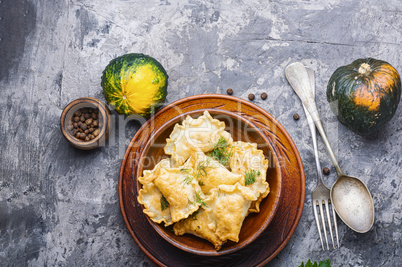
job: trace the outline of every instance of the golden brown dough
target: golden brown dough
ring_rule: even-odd
[[[213,244],[216,250],[219,250],[225,241],[222,241],[215,233],[215,232],[208,227],[209,221],[208,216],[202,206],[194,215],[173,225],[173,229],[176,235],[182,235],[188,233],[203,238],[207,240]]]
[[[161,200],[162,194],[158,188],[151,182],[151,183],[144,185],[140,191],[138,197],[138,202],[145,206],[143,212],[149,216],[151,220],[157,223],[161,223],[164,222],[166,227],[173,223],[170,211],[170,206],[162,210],[161,204]]]
[[[163,194],[170,206],[172,221],[175,222],[186,218],[191,214],[198,209],[201,204],[197,199],[198,198],[204,199],[204,197],[200,187],[195,179],[185,171],[180,168],[161,168],[158,177],[154,179],[154,183]]]
[[[212,118],[208,111],[205,111],[203,115],[195,119],[189,116],[183,121],[182,125],[176,124],[172,132],[167,140],[167,143],[164,150],[167,155],[171,155],[173,160],[179,165],[181,165],[188,159],[192,152],[192,148],[197,148],[204,152],[211,151],[216,143],[217,143],[220,137],[222,137],[227,140],[230,145],[232,142],[232,137],[228,132],[224,131],[225,127],[225,123],[216,119]]]
[[[211,230],[215,232],[218,237],[222,240],[231,240],[235,242],[239,242],[239,235],[243,221],[247,214],[252,201],[256,199],[252,191],[248,188],[238,183],[234,185],[221,185],[211,190],[211,193],[205,201],[207,205],[206,211],[210,222],[208,225]]]

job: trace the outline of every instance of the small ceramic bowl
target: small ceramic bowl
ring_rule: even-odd
[[[60,118],[60,124],[61,130],[64,136],[70,144],[77,148],[85,150],[90,150],[98,147],[103,145],[108,138],[110,118],[110,112],[108,108],[104,103],[99,100],[95,98],[87,97],[83,97],[75,100],[68,104],[63,111]],[[100,125],[99,130],[99,134],[93,140],[86,141],[76,138],[68,128],[69,123],[72,119],[75,112],[83,108],[94,108],[99,110],[98,116],[99,116],[98,120]]]
[[[229,111],[214,109],[207,109],[213,118],[218,119],[225,122],[226,127],[226,131],[230,132],[234,141],[242,141],[246,142],[257,143],[257,148],[263,151],[265,157],[269,159],[269,166],[267,172],[267,178],[270,188],[270,194],[260,203],[260,213],[250,213],[245,219],[239,235],[239,242],[235,242],[229,241],[222,246],[221,250],[216,251],[212,244],[204,239],[199,238],[193,235],[187,234],[180,236],[175,235],[172,230],[172,226],[166,227],[161,224],[154,223],[146,216],[149,222],[160,236],[173,245],[185,251],[196,254],[206,256],[216,256],[231,253],[240,249],[248,245],[256,239],[267,227],[273,219],[279,203],[280,199],[282,183],[282,178],[278,159],[265,135],[251,122],[244,117]],[[166,141],[173,129],[176,123],[180,123],[189,115],[195,118],[203,114],[205,108],[184,113],[167,121],[150,136],[140,157],[136,177],[142,176],[144,170],[152,169],[161,159],[169,157],[164,152],[164,148]],[[138,182],[137,190],[141,189],[141,184]]]

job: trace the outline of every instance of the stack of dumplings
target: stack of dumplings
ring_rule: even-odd
[[[181,124],[176,124],[167,141],[164,151],[171,158],[162,160],[151,170],[143,170],[143,176],[138,178],[143,188],[139,191],[138,202],[144,206],[143,212],[153,221],[168,226],[172,224],[175,235],[192,234],[210,241],[218,251],[227,240],[238,242],[241,228],[245,217],[250,213],[260,211],[260,203],[270,192],[269,185],[266,180],[268,161],[264,156],[262,151],[257,149],[257,144],[238,141],[234,142],[229,132],[225,132],[225,123],[211,117],[207,110],[203,115],[195,119],[189,116]]]

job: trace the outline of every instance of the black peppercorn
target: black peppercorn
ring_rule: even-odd
[[[265,100],[267,97],[267,95],[264,91],[261,95],[261,99]]]
[[[229,88],[228,90],[227,88],[227,93],[228,95],[232,95],[233,93],[233,89]]]
[[[250,101],[251,99],[251,101],[255,99],[255,95],[253,94],[249,94],[248,97]]]
[[[295,113],[293,116],[294,120],[299,120],[300,117],[299,114]]]
[[[98,120],[99,116],[99,110],[94,108],[81,108],[75,112],[71,120],[67,122],[67,128],[71,133],[75,137],[83,141],[89,141],[93,139],[100,134],[100,130],[101,124]]]
[[[324,169],[323,167],[323,172],[325,175],[329,175],[330,171],[329,168],[325,167]]]

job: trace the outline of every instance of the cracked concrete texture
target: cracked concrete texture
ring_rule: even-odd
[[[187,96],[204,93],[225,93],[227,88],[233,88],[235,96],[245,99],[250,92],[257,95],[255,103],[268,111],[284,126],[294,140],[303,161],[306,177],[306,201],[300,222],[290,242],[267,266],[298,266],[302,261],[330,259],[333,266],[396,266],[400,265],[401,237],[401,110],[400,106],[394,117],[374,139],[357,136],[337,122],[326,101],[325,90],[328,79],[336,68],[363,57],[373,57],[387,61],[401,72],[400,54],[402,38],[402,3],[398,0],[379,3],[375,1],[256,1],[202,1],[60,0],[1,0],[0,5],[0,48],[2,52],[0,68],[0,137],[2,149],[0,160],[1,171],[0,192],[0,262],[12,266],[70,265],[87,266],[110,265],[148,266],[153,264],[137,246],[126,229],[120,213],[117,191],[118,173],[123,154],[129,141],[139,127],[138,123],[125,124],[121,118],[116,116],[113,133],[107,146],[93,151],[80,151],[73,148],[63,139],[59,129],[59,115],[69,102],[79,97],[90,96],[104,100],[100,85],[101,72],[110,60],[125,53],[138,52],[150,55],[160,61],[169,74],[168,103]],[[310,136],[301,104],[284,77],[284,68],[293,61],[301,61],[315,71],[317,90],[316,101],[331,143],[345,172],[361,178],[368,186],[374,198],[376,213],[374,228],[366,234],[354,233],[339,221],[341,249],[322,252],[313,219],[310,196],[315,184],[315,169]],[[332,166],[323,144],[319,138],[319,149],[322,166]],[[330,175],[325,177],[330,185],[336,180],[333,167]],[[266,91],[269,99],[263,101],[257,96]],[[293,113],[300,113],[300,121],[292,120]]]

